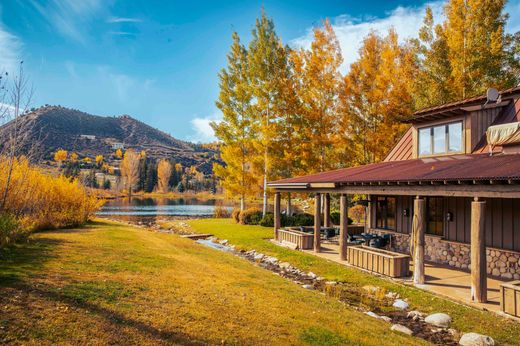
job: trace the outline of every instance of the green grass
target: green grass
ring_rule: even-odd
[[[490,312],[482,311],[452,302],[424,291],[387,280],[309,254],[280,247],[268,241],[273,235],[272,229],[258,226],[247,226],[236,224],[232,219],[201,219],[189,221],[189,225],[198,233],[211,233],[221,239],[226,239],[239,248],[248,249],[254,249],[263,253],[276,257],[282,261],[286,261],[304,270],[313,272],[330,280],[345,281],[361,287],[365,285],[375,285],[390,291],[398,292],[402,296],[408,298],[412,308],[428,313],[435,312],[446,312],[454,319],[453,327],[462,332],[477,332],[492,336],[496,340],[503,344],[517,345],[520,338],[520,324]],[[308,331],[306,340],[318,332]]]
[[[391,332],[388,324],[364,315],[325,295],[305,289],[231,254],[209,249],[190,240],[167,234],[156,233],[116,223],[106,222],[95,222],[83,228],[51,231],[34,234],[27,243],[0,250],[0,343],[31,345],[77,344],[162,345],[222,345],[284,345],[291,344],[314,345],[381,345],[381,339],[387,345],[410,345],[425,344],[421,340]]]

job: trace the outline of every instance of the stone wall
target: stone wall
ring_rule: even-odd
[[[462,243],[447,241],[439,237],[426,235],[425,240],[425,260],[465,270],[470,270],[470,245]],[[504,279],[511,279],[520,280],[520,253],[500,249],[490,248],[486,248],[487,274]],[[375,229],[371,229],[369,233],[384,234],[392,234],[391,250],[402,253],[409,253],[410,235]]]

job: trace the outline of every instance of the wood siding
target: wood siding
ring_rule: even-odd
[[[384,162],[391,161],[396,161],[407,160],[412,159],[413,147],[413,137],[412,135],[413,129],[409,128],[399,141],[394,147],[384,160]]]
[[[486,200],[486,211],[485,220],[486,228],[485,232],[486,246],[506,250],[520,251],[520,199],[507,199],[491,198]],[[444,216],[449,212],[454,216],[451,222],[444,220],[444,239],[464,243],[470,243],[471,221],[471,198],[457,197],[447,197],[443,199]],[[413,207],[413,197],[409,196],[396,196],[396,227],[395,232],[409,234],[412,232]],[[374,229],[376,216],[375,203],[371,203],[372,225]],[[404,216],[404,208],[409,210],[409,216]]]

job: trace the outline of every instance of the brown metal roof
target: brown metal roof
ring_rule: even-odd
[[[475,105],[483,104],[487,98],[485,94],[477,96],[436,106],[425,108],[415,112],[407,121],[412,122],[421,119],[421,118],[431,116],[437,114],[455,115],[465,113],[460,109],[463,107],[467,107]],[[500,95],[503,100],[507,98],[514,97],[515,95],[520,93],[520,85],[512,88],[501,91]]]
[[[375,183],[441,181],[506,180],[520,180],[520,154],[499,155],[491,156],[487,154],[473,154],[469,155],[459,155],[378,163],[326,172],[299,177],[280,180],[268,183],[272,187],[287,185],[298,185],[316,183],[334,183],[338,184],[345,183]]]

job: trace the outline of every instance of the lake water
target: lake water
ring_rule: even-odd
[[[185,198],[150,198],[134,197],[130,199],[126,198],[122,199],[108,200],[97,214],[98,216],[127,221],[148,223],[163,220],[182,218],[205,217],[209,217],[213,215],[216,205],[224,205],[230,212],[233,208],[231,203],[227,203],[220,200],[209,199]]]

